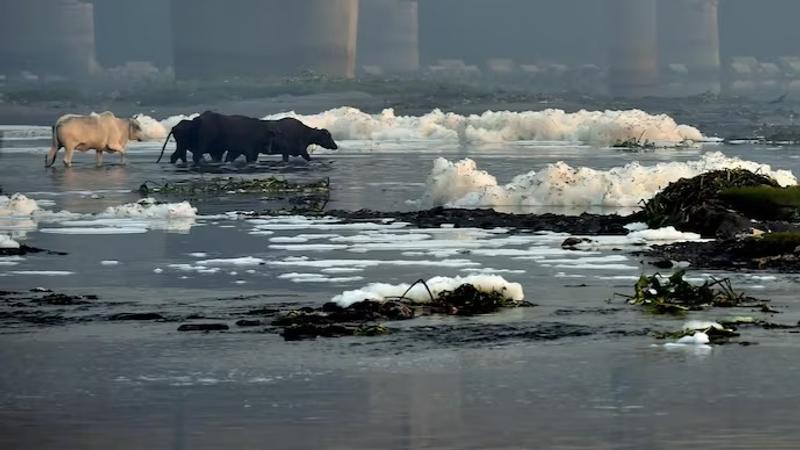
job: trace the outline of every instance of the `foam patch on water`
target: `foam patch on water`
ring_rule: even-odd
[[[427,285],[434,297],[445,291],[452,291],[464,284],[469,284],[473,286],[479,291],[484,293],[501,292],[509,299],[516,301],[524,300],[523,287],[518,283],[507,282],[503,277],[494,275],[474,275],[465,277],[434,277],[427,281]],[[422,304],[430,302],[430,296],[424,285],[418,284],[409,290],[412,285],[406,284],[393,285],[382,283],[374,283],[357,290],[347,291],[334,297],[332,301],[343,307],[365,300],[384,301],[388,298],[397,298],[406,293],[404,297],[414,302]]]
[[[14,271],[8,272],[15,275],[25,275],[46,276],[66,276],[74,274],[76,272],[68,271],[42,271],[31,270],[27,271]]]
[[[615,111],[581,111],[570,113],[556,109],[520,112],[498,111],[488,111],[481,114],[463,115],[435,110],[422,116],[397,116],[393,109],[386,109],[378,114],[369,114],[354,108],[343,107],[312,115],[299,115],[293,112],[276,114],[265,118],[270,119],[294,117],[313,127],[326,128],[338,139],[346,140],[397,141],[439,140],[459,142],[492,143],[523,141],[577,142],[594,145],[610,145],[630,140],[648,141],[674,145],[687,141],[705,141],[701,132],[695,128],[678,124],[667,115],[652,115],[639,110]]]
[[[682,337],[673,343],[667,343],[663,345],[668,348],[700,346],[708,347],[710,340],[709,336],[703,332],[695,332],[694,334]]]
[[[701,240],[701,236],[698,233],[684,232],[679,231],[672,226],[656,229],[644,229],[633,232],[627,235],[628,239],[632,241],[657,242],[674,242],[697,241]]]
[[[774,170],[768,165],[727,157],[718,151],[704,155],[697,161],[661,163],[654,166],[643,166],[637,162],[608,170],[598,170],[586,167],[574,168],[562,162],[551,164],[539,172],[533,171],[517,176],[508,184],[500,185],[495,177],[483,170],[479,170],[474,160],[466,159],[454,163],[442,158],[437,159],[427,180],[425,193],[419,203],[424,207],[440,206],[463,207],[498,206],[574,206],[637,207],[640,202],[651,198],[670,183],[682,178],[689,178],[712,170],[741,168],[771,176],[784,186],[795,185],[798,181],[789,170]]]
[[[364,280],[364,277],[359,276],[349,277],[330,277],[326,275],[317,273],[298,273],[294,272],[292,273],[286,273],[278,275],[278,279],[286,279],[295,283],[344,283]]]
[[[245,257],[212,259],[197,261],[197,264],[203,266],[255,266],[264,264],[265,260],[255,257],[247,256]]]
[[[97,216],[102,217],[134,218],[157,219],[194,218],[197,216],[197,208],[192,207],[190,203],[186,201],[178,203],[159,203],[155,200],[151,198],[147,198],[134,203],[125,204],[120,206],[110,207]]]
[[[73,227],[49,228],[43,228],[39,230],[41,233],[52,234],[79,235],[106,235],[129,234],[140,234],[147,233],[149,229],[142,227],[80,227],[77,226]]]
[[[19,256],[7,256],[5,257],[0,257],[0,266],[14,266],[25,260],[23,257]]]
[[[411,267],[415,266],[428,267],[440,267],[455,268],[478,267],[479,263],[464,259],[423,260],[419,259],[410,260],[348,259],[312,259],[305,256],[299,257],[289,257],[282,260],[265,262],[267,265],[275,267],[298,267],[328,269],[339,268],[343,268],[362,269],[381,266],[390,266]]]
[[[67,211],[54,212],[41,207],[54,204],[50,201],[32,199],[20,194],[15,194],[10,197],[0,195],[0,215],[3,219],[0,223],[0,229],[30,231],[35,230],[40,222],[57,223],[63,227],[51,227],[40,230],[45,233],[68,234],[124,234],[143,233],[151,229],[159,229],[178,232],[187,232],[195,223],[197,209],[187,202],[173,203],[159,203],[150,198],[144,199],[137,202],[111,207],[97,214],[80,214]]]
[[[134,117],[142,130],[142,139],[146,141],[164,141],[172,128],[184,119],[190,120],[199,115],[200,114],[182,115],[176,115],[160,121],[144,114],[139,114]]]
[[[302,115],[292,112],[284,112],[264,117],[269,120],[291,117],[297,118],[309,126],[328,129],[337,140],[374,141],[392,142],[405,141],[429,141],[485,143],[495,143],[529,141],[582,143],[591,145],[606,146],[632,140],[653,142],[663,146],[676,146],[683,143],[707,140],[697,128],[677,123],[667,115],[654,115],[638,110],[612,111],[581,111],[570,113],[557,109],[519,112],[501,111],[487,111],[481,114],[463,115],[435,110],[421,116],[398,116],[393,109],[386,109],[378,114],[369,114],[353,107],[341,107],[316,114]],[[162,121],[140,114],[135,117],[142,129],[144,139],[163,141],[173,126],[182,120],[195,118],[197,114],[172,116]]]
[[[20,243],[10,237],[12,236],[4,234],[0,234],[0,249],[15,249],[20,247]]]
[[[40,208],[36,201],[18,193],[16,193],[11,196],[0,195],[0,217],[6,217],[10,216],[15,217],[30,216],[41,209]]]
[[[164,230],[174,232],[188,232],[195,223],[197,211],[189,202],[169,203],[159,203],[149,197],[134,203],[130,203],[106,208],[103,212],[95,215],[85,216],[80,220],[73,220],[61,221],[60,224],[69,228],[49,229],[45,232],[67,234],[123,234],[142,233],[151,230]]]
[[[684,323],[683,328],[685,330],[695,331],[696,330],[706,330],[710,329],[723,330],[724,328],[721,324],[712,321],[694,320],[689,320]]]

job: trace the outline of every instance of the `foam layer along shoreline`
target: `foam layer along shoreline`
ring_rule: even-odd
[[[470,159],[452,162],[442,158],[435,160],[432,170],[426,182],[426,190],[419,203],[424,207],[443,206],[473,208],[484,206],[577,206],[636,207],[640,202],[651,198],[670,183],[682,178],[690,178],[713,170],[739,168],[771,176],[784,186],[797,184],[797,178],[788,170],[774,170],[768,165],[727,157],[718,151],[704,155],[697,161],[661,163],[653,166],[644,166],[636,162],[607,170],[599,170],[586,167],[572,167],[563,162],[550,164],[540,171],[532,171],[514,177],[510,183],[503,185],[499,184],[497,178],[478,168],[476,162]]]

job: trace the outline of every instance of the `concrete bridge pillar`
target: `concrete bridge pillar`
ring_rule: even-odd
[[[98,63],[105,68],[119,66],[129,62],[148,62],[159,67],[167,67],[171,65],[172,55],[170,12],[169,2],[162,0],[93,0],[94,7],[95,29]]]
[[[419,69],[419,8],[418,0],[361,0],[359,14],[358,37],[358,54],[357,63],[359,67],[372,66],[378,68],[387,73],[413,72]]]
[[[198,78],[240,76],[258,77],[263,76],[286,76],[309,70],[333,76],[354,77],[359,4],[359,0],[246,0],[230,1],[208,0],[172,0],[172,15],[175,71],[178,78]]]
[[[659,19],[661,45],[660,50],[662,65],[677,64],[688,69],[685,95],[701,93],[708,91],[719,92],[721,83],[720,66],[720,39],[718,13],[720,0],[672,0],[659,2]]]
[[[95,58],[95,43],[93,19],[93,5],[76,0],[0,0],[0,74],[13,77],[24,71],[41,76],[57,76],[75,79],[87,77],[93,71]]]
[[[636,97],[655,94],[658,88],[659,78],[657,7],[656,0],[607,0],[607,7],[610,44],[609,61],[610,68],[609,77],[610,90],[613,95]]]

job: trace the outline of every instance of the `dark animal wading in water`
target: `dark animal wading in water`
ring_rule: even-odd
[[[166,146],[169,141],[170,136],[174,137],[176,144],[176,149],[170,157],[170,162],[174,165],[179,158],[185,164],[187,161],[187,151],[195,151],[197,145],[196,141],[198,120],[195,119],[191,120],[181,120],[177,125],[172,128],[165,141],[160,155],[157,161],[158,164],[163,157]]]
[[[278,120],[262,122],[268,125],[276,134],[270,150],[264,151],[263,147],[258,149],[258,153],[273,154],[281,154],[284,161],[288,161],[289,156],[302,157],[307,161],[311,159],[307,149],[311,145],[318,145],[326,149],[337,150],[338,146],[333,139],[331,133],[326,129],[319,129],[308,127],[299,120],[292,118],[286,118]],[[236,152],[230,149],[225,162],[233,161],[243,153],[247,156],[248,162],[257,160],[258,155],[253,156],[243,152]]]
[[[205,154],[209,154],[214,162],[220,162],[226,151],[248,155],[248,162],[254,162],[260,152],[269,153],[271,148],[276,132],[263,121],[245,116],[226,115],[207,111],[188,123],[181,126],[180,130],[173,129],[171,133],[176,137],[177,149],[170,158],[173,163],[179,159],[186,160],[186,151],[190,149],[195,164],[199,163]]]

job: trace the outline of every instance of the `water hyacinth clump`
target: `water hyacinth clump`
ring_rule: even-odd
[[[643,306],[653,313],[660,314],[672,314],[700,310],[709,307],[762,307],[764,302],[734,290],[729,278],[717,279],[713,278],[698,286],[691,283],[685,279],[686,270],[679,270],[666,279],[657,273],[651,276],[642,275],[634,286],[635,292],[633,296],[625,296],[629,304]]]

